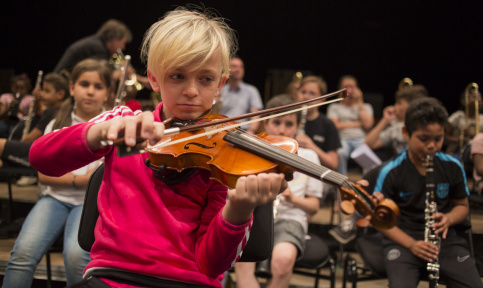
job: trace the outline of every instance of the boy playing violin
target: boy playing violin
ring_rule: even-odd
[[[256,206],[272,201],[287,185],[282,174],[262,174],[239,178],[235,189],[230,190],[210,177],[210,171],[199,169],[182,182],[168,184],[156,178],[155,172],[144,164],[149,155],[145,153],[120,158],[116,156],[116,147],[102,147],[101,141],[122,138],[127,146],[135,146],[138,138],[155,145],[163,136],[165,125],[161,122],[173,117],[180,120],[189,120],[197,118],[206,113],[219,93],[229,73],[228,67],[230,56],[234,54],[236,43],[233,31],[219,18],[203,13],[182,8],[177,8],[167,14],[146,32],[141,54],[147,62],[148,77],[153,90],[161,93],[163,100],[153,112],[133,112],[127,107],[118,107],[95,118],[88,122],[59,130],[46,135],[34,142],[30,155],[31,164],[42,173],[53,176],[59,176],[105,156],[105,171],[98,197],[99,216],[95,230],[95,241],[91,250],[91,260],[84,273],[84,281],[74,287],[105,287],[112,286],[133,287],[137,285],[153,287],[221,287],[220,281],[225,271],[236,263],[248,238],[252,222],[252,213]]]

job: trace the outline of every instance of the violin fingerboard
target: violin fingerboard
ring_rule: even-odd
[[[116,155],[119,157],[125,157],[141,153],[143,153],[146,151],[143,149],[138,149],[135,147],[131,147],[124,144],[122,144],[115,147],[117,148]]]

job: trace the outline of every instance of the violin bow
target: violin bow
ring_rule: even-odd
[[[336,102],[340,101],[344,98],[340,98],[332,100],[321,103],[314,104],[309,106],[302,107],[287,111],[282,112],[251,120],[237,123],[219,128],[214,129],[177,140],[166,142],[162,142],[150,147],[146,148],[145,151],[146,152],[154,150],[158,148],[164,147],[187,141],[198,138],[208,135],[216,134],[216,133],[235,128],[248,124],[282,116],[300,111],[306,109],[320,106],[325,105]],[[218,121],[212,121],[210,126],[215,126],[218,124],[222,124],[226,122],[218,123]],[[168,135],[164,135],[168,136],[176,134],[176,133]],[[174,129],[173,127],[169,129]],[[200,127],[197,128],[200,129]]]
[[[326,105],[336,101],[340,101],[347,97],[347,89],[345,88],[340,90],[311,99],[303,101],[263,110],[249,113],[237,116],[227,118],[214,120],[210,122],[204,123],[200,123],[192,125],[180,127],[176,127],[165,129],[164,135],[169,136],[177,134],[181,132],[186,132],[200,129],[201,128],[217,125],[242,119],[249,118],[265,114],[271,113],[290,108],[300,106],[320,100],[331,97],[338,94],[342,93],[342,97],[335,100],[323,102],[315,105],[305,107],[302,109],[297,109],[285,114],[293,113],[305,109],[318,106]],[[241,125],[239,125],[236,127],[255,122],[261,121],[268,118],[261,119],[259,118],[257,119],[251,120],[251,122],[246,121]]]
[[[248,124],[265,120],[297,112],[306,109],[330,104],[334,102],[340,101],[347,97],[347,89],[345,88],[340,90],[311,99],[281,106],[267,109],[227,118],[219,119],[204,123],[200,123],[181,127],[174,127],[165,129],[164,136],[169,136],[178,134],[182,132],[186,132],[217,125],[238,120],[275,112],[299,106],[303,106],[302,107],[291,110],[273,114],[268,116],[234,124],[213,130],[170,142],[170,144],[164,143],[160,143],[143,150],[139,150],[134,147],[125,146],[123,139],[115,140],[117,141],[105,140],[100,141],[102,146],[118,146],[118,156],[122,157],[153,150],[157,148],[176,144],[176,143],[201,137]],[[341,93],[343,97],[332,100],[307,106],[303,105],[334,96]],[[137,145],[145,141],[143,140],[138,140]]]

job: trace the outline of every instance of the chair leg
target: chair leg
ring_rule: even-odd
[[[51,266],[51,262],[50,253],[49,250],[46,254],[46,259],[47,281],[47,285],[46,283],[47,288],[51,288],[52,286],[52,279]]]
[[[336,265],[335,261],[332,257],[329,261],[330,269],[330,286],[331,288],[335,288],[335,283]]]
[[[317,268],[316,271],[315,279],[314,288],[318,288],[319,280],[319,275],[321,274],[319,274],[321,269],[319,268]]]
[[[347,282],[348,281],[352,282],[352,288],[356,288],[357,282],[357,266],[354,258],[353,258],[349,255],[347,255],[345,261],[344,261],[343,282],[343,288],[346,288]]]
[[[349,264],[350,272],[350,276],[352,284],[352,288],[356,288],[357,286],[357,277],[358,279],[357,270],[357,264],[355,260],[356,259],[352,259],[350,263]]]
[[[348,265],[348,258],[351,256],[347,255],[344,261],[343,270],[344,268],[343,273],[343,283],[342,288],[346,288],[347,277]]]

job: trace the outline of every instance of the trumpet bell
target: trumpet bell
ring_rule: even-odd
[[[127,90],[132,91],[139,91],[143,89],[144,87],[141,83],[137,81],[137,78],[135,74],[134,73],[130,75],[129,79],[126,79],[125,84]]]

